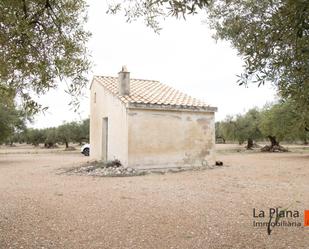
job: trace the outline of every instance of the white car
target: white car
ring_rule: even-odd
[[[85,156],[89,156],[90,154],[90,144],[86,144],[82,146],[81,149],[81,153]]]

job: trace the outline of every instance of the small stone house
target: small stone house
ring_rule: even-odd
[[[201,166],[214,163],[215,131],[215,113],[217,109],[208,105],[201,101],[196,99],[169,86],[153,80],[130,79],[130,74],[124,66],[117,77],[94,76],[91,85],[90,145],[90,157],[94,160],[120,160],[123,165],[134,168],[158,168],[194,166]]]

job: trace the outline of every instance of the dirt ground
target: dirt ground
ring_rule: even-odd
[[[309,227],[304,227],[304,209],[309,210],[309,150],[296,148],[294,152],[277,154],[250,152],[243,152],[242,147],[236,146],[218,145],[217,159],[223,161],[225,166],[210,170],[173,173],[163,175],[155,174],[135,177],[107,178],[60,174],[59,168],[66,168],[78,165],[89,160],[77,152],[64,152],[40,149],[30,150],[26,148],[0,148],[0,248],[77,248],[168,248],[243,249],[247,248],[270,249],[289,248],[294,249],[309,248]],[[268,218],[253,218],[253,209],[262,210],[268,215],[268,209],[277,207],[286,208],[299,211],[301,217],[291,218],[281,220],[301,223],[301,227],[274,227],[271,236],[267,234],[266,227],[253,227],[253,221],[268,221]]]

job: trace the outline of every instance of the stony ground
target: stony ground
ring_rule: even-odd
[[[309,249],[309,227],[303,227],[303,211],[309,208],[309,153],[287,153],[279,154],[245,153],[222,151],[217,157],[228,166],[211,170],[164,174],[152,174],[147,176],[112,178],[59,174],[59,168],[68,168],[86,162],[87,158],[75,153],[48,153],[36,152],[32,154],[0,153],[0,248],[88,248],[200,248],[241,249],[249,248],[268,249],[287,248],[296,249]],[[270,207],[279,207],[300,211],[301,217],[296,220],[302,223],[302,227],[293,227],[287,228],[275,227],[271,235],[267,235],[266,228],[253,228],[253,208],[266,210]]]

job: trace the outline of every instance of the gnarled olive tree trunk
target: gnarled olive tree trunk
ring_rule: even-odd
[[[247,144],[246,149],[249,150],[253,149],[254,143],[253,144],[253,139],[252,138],[248,138],[247,140]]]
[[[268,135],[268,139],[270,140],[271,145],[267,145],[262,148],[261,147],[261,151],[266,152],[287,152],[288,150],[279,144],[279,142],[276,138],[275,136]]]
[[[276,146],[280,146],[278,141],[277,140],[275,136],[273,136],[269,135],[268,138],[269,139],[271,143],[271,147]]]

